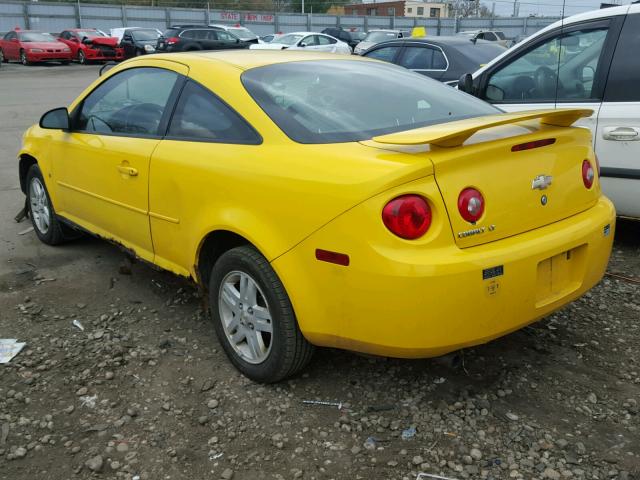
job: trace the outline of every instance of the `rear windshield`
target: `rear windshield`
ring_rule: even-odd
[[[180,31],[179,29],[169,29],[165,31],[162,36],[166,38],[177,37]]]
[[[477,116],[498,113],[497,109],[484,102],[424,76],[393,65],[372,62],[345,60],[328,60],[324,61],[304,61],[269,65],[248,70],[242,74],[242,83],[252,97],[279,127],[293,140],[300,143],[332,143],[368,140],[374,136]]]
[[[142,41],[151,40],[156,40],[159,36],[158,31],[151,29],[147,30],[135,30],[131,31],[132,37],[136,40]]]
[[[54,42],[58,40],[49,33],[28,32],[23,33],[19,33],[18,36],[21,42]]]
[[[227,30],[239,38],[243,40],[251,40],[256,38],[256,35],[252,32],[246,28],[237,27],[231,28]]]
[[[397,38],[397,33],[393,32],[386,32],[377,31],[373,32],[369,32],[363,41],[372,42],[382,42],[387,40],[391,40]]]

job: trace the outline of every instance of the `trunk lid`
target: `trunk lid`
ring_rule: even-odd
[[[574,215],[591,207],[601,194],[597,177],[590,190],[585,187],[582,176],[582,162],[586,159],[596,168],[589,130],[581,128],[565,128],[577,119],[589,114],[590,110],[555,110],[494,115],[463,120],[374,138],[376,142],[408,144],[430,143],[431,149],[418,154],[428,156],[434,165],[435,177],[443,198],[457,245],[463,248],[487,243],[538,228]],[[485,203],[484,214],[475,224],[464,220],[458,210],[458,195],[469,186],[481,192]],[[546,139],[553,139],[553,144],[512,152],[512,146]]]

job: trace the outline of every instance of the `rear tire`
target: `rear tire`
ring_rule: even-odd
[[[253,246],[241,246],[225,252],[214,265],[211,275],[209,289],[211,315],[219,341],[232,364],[247,377],[260,383],[273,383],[294,375],[306,366],[312,357],[315,347],[306,340],[300,330],[289,298],[280,280],[266,259]]]
[[[42,242],[48,245],[59,245],[65,241],[65,236],[63,230],[63,225],[58,221],[48,193],[45,184],[43,177],[38,165],[34,164],[29,169],[26,182],[27,200],[29,214],[35,233]]]

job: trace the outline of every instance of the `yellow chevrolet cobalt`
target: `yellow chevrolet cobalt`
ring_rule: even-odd
[[[271,383],[295,374],[307,364],[316,346],[335,347],[373,354],[409,358],[429,357],[485,342],[532,323],[582,295],[602,278],[612,246],[615,217],[613,205],[602,195],[589,130],[571,126],[590,110],[563,110],[504,113],[483,102],[423,76],[386,63],[307,52],[237,51],[146,56],[122,63],[89,86],[69,107],[52,110],[26,132],[19,156],[19,177],[36,234],[45,244],[58,245],[84,231],[117,243],[139,258],[197,282],[207,292],[214,329],[231,363],[250,379]]]

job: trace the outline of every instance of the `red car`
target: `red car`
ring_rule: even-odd
[[[119,42],[118,38],[108,36],[96,29],[69,29],[63,31],[59,36],[59,40],[67,45],[71,50],[73,58],[77,60],[80,64],[84,64],[88,61],[124,60],[124,49],[117,46]]]
[[[15,30],[7,33],[0,41],[0,61],[7,62],[11,60],[17,60],[26,65],[39,62],[57,61],[67,65],[72,60],[71,49],[52,35],[48,33],[26,30]]]

